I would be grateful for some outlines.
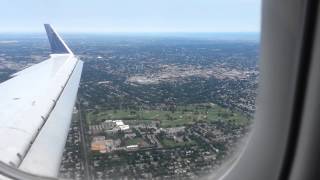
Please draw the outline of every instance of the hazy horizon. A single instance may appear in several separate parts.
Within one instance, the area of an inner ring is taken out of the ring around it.
[[[260,0],[227,0],[223,1],[215,0],[191,0],[187,1],[181,0],[163,0],[159,1],[141,0],[132,1],[130,0],[109,0],[105,1],[97,0],[88,1],[80,0],[70,0],[66,1],[60,0],[49,0],[45,1],[39,0],[22,1],[14,0],[1,0],[0,15],[1,19],[0,28],[0,32],[43,32],[42,23],[49,23],[60,32],[92,32],[96,33],[101,32],[260,32]]]
[[[58,33],[66,40],[71,39],[82,39],[84,38],[89,39],[93,38],[106,39],[133,39],[141,38],[154,40],[157,39],[176,39],[197,40],[206,40],[239,41],[260,41],[260,32],[113,32],[95,33],[91,32],[83,33],[73,32],[75,33],[67,32]],[[30,39],[47,39],[47,35],[44,29],[43,32],[0,32],[0,42],[9,40]]]

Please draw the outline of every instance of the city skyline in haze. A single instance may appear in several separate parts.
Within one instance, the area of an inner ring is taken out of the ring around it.
[[[96,0],[89,1],[85,0],[71,0],[67,1],[59,0],[50,0],[46,1],[36,0],[25,1],[11,0],[0,0],[1,4],[0,11],[0,32],[43,32],[43,23],[50,23],[61,32],[77,32],[81,33],[86,32],[100,33],[107,32],[260,32],[260,0],[228,0],[224,1],[212,0],[191,0],[187,1],[183,0],[163,0],[159,1],[147,0],[106,0],[108,1]]]

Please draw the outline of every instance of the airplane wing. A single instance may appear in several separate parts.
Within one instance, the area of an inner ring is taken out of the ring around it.
[[[77,59],[59,35],[54,31],[50,25],[46,24],[45,25],[52,52],[49,59],[14,74],[12,78],[0,84],[0,161],[28,172],[40,175],[52,177],[57,177],[66,140],[68,132],[81,75],[83,62]]]

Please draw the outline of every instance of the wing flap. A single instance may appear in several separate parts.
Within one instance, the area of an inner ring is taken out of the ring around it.
[[[57,177],[62,155],[71,121],[71,118],[75,100],[76,100],[77,89],[80,79],[82,68],[82,62],[79,62],[76,67],[73,74],[70,79],[61,96],[57,102],[56,105],[47,121],[36,139],[33,144],[28,153],[22,162],[19,168],[25,171],[40,175],[53,177]]]

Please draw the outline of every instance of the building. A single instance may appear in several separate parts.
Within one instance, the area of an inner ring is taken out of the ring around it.
[[[105,120],[102,124],[102,125],[105,130],[112,129],[115,127],[115,124],[113,120]]]
[[[130,146],[126,146],[126,149],[129,151],[139,150],[138,149],[139,146],[137,145],[128,145]]]
[[[94,134],[98,134],[104,132],[111,133],[115,133],[119,130],[124,131],[126,131],[130,129],[129,125],[125,125],[123,121],[121,120],[105,120],[105,121],[98,125],[93,125],[89,126],[89,129],[90,133]]]
[[[119,127],[121,131],[125,131],[130,129],[129,125],[123,125],[119,126]]]
[[[106,141],[105,136],[96,136],[94,137],[93,138],[93,139],[91,143],[91,151],[97,151],[101,153],[105,153],[113,151],[115,147],[114,141],[111,139],[107,139]]]
[[[107,147],[104,141],[95,141],[97,142],[92,142],[91,145],[91,151],[97,151],[101,153],[106,153],[107,151]]]

